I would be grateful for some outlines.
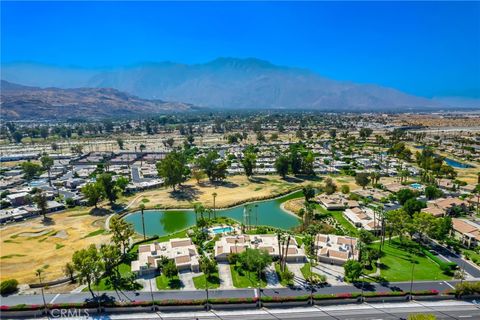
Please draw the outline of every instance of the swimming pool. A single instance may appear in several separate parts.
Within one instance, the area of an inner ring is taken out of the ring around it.
[[[227,232],[232,232],[234,230],[233,227],[229,226],[225,227],[215,227],[211,229],[210,229],[212,233],[217,234],[219,234]]]
[[[418,183],[412,183],[410,186],[415,189],[419,190],[423,188],[423,185]]]

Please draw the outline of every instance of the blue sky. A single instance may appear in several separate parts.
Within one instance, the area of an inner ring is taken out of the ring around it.
[[[146,61],[173,61],[185,63],[202,63],[221,56],[262,58],[276,64],[308,68],[324,76],[336,79],[385,85],[421,96],[447,95],[480,96],[480,3],[438,2],[351,2],[210,2],[206,3],[171,2],[7,2],[1,1],[1,62],[30,61],[59,65],[73,65],[85,67],[124,66]]]

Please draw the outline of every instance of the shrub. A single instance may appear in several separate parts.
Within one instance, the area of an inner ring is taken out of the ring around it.
[[[15,279],[11,279],[1,282],[0,287],[0,294],[4,295],[13,293],[17,291],[18,287],[18,281]]]

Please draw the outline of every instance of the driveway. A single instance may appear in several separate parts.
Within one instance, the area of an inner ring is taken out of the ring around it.
[[[301,269],[304,265],[304,263],[287,263],[287,267],[289,271],[291,271],[294,275],[294,285],[303,287],[307,285],[307,284],[303,275],[301,271]]]
[[[218,267],[220,282],[220,289],[232,289],[234,288],[231,274],[230,265],[226,262],[220,262],[218,263]]]
[[[333,265],[326,263],[321,263],[321,262],[312,268],[313,273],[314,272],[320,274],[324,274],[327,278],[327,282],[331,285],[345,285],[344,278],[344,270],[342,266]]]
[[[182,290],[195,290],[194,282],[193,281],[193,277],[198,276],[199,274],[184,270],[179,272],[179,278],[181,281],[183,285]]]
[[[281,287],[281,286],[279,282],[278,276],[275,269],[273,262],[272,264],[265,269],[265,275],[267,283],[267,288],[276,288]]]
[[[146,275],[139,277],[136,281],[142,285],[143,287],[144,288],[139,291],[143,291],[150,292],[150,283],[152,287],[152,291],[158,291],[158,289],[156,285],[155,274],[149,274],[151,275]]]

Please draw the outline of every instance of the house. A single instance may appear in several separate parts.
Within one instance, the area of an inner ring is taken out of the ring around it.
[[[452,220],[454,237],[459,240],[464,244],[469,247],[473,247],[477,246],[477,245],[480,240],[480,225],[474,222],[465,219],[453,218]]]
[[[279,251],[279,243],[276,235],[270,234],[263,234],[261,235],[246,235],[224,236],[215,242],[215,248],[214,256],[217,261],[226,261],[229,254],[236,253],[240,253],[248,249],[258,249],[267,251],[272,258],[277,258],[280,256]],[[286,262],[305,262],[305,254],[302,248],[299,248],[297,242],[293,236],[290,241],[286,255]],[[285,245],[283,245],[280,250],[285,250],[287,249]]]
[[[318,234],[315,238],[315,242],[314,246],[317,253],[318,260],[322,262],[338,265],[342,265],[349,260],[358,260],[359,256],[359,252],[357,249],[357,238],[350,237],[346,236],[330,235],[324,234]]]
[[[330,195],[321,194],[315,198],[318,203],[322,205],[325,209],[330,210],[341,210],[346,208],[348,203],[346,199],[338,194],[334,194]]]
[[[132,272],[138,275],[142,275],[155,272],[158,268],[162,256],[174,261],[178,270],[189,270],[193,272],[199,272],[199,256],[196,248],[190,238],[174,238],[176,239],[171,239],[167,242],[155,242],[150,244],[140,245],[138,249],[138,260],[132,261],[131,264],[131,268]]]
[[[26,192],[18,192],[20,193],[8,194],[6,197],[13,207],[16,207],[28,204],[29,202],[29,198],[31,198],[30,194]]]
[[[441,198],[431,201],[427,202],[427,207],[420,211],[430,213],[436,217],[440,217],[446,215],[451,208],[458,206],[463,206],[468,207],[468,202],[464,200],[457,198],[450,197],[448,198]]]
[[[380,223],[379,218],[375,216],[375,212],[370,208],[360,207],[354,207],[352,208],[347,208],[342,214],[354,225],[358,228],[363,228],[368,231],[372,231],[380,229]]]

